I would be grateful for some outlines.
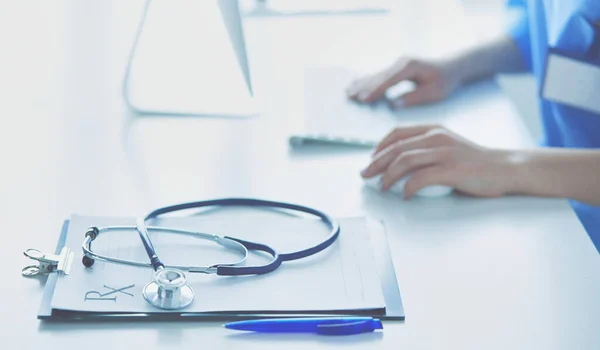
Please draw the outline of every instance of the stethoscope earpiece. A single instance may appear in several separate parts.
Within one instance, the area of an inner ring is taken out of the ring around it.
[[[89,268],[93,266],[95,262],[95,260],[86,255],[83,255],[82,260],[83,265],[87,268]]]

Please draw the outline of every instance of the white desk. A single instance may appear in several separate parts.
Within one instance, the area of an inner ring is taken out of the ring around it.
[[[2,3],[0,29],[4,46],[0,67],[0,103],[4,116],[0,136],[0,157],[3,161],[0,195],[5,240],[0,249],[4,262],[5,282],[1,292],[4,308],[0,314],[0,338],[5,348],[156,349],[160,348],[251,349],[361,348],[436,349],[596,349],[600,344],[600,258],[566,201],[525,198],[482,200],[454,197],[438,200],[405,201],[363,190],[358,172],[367,162],[367,152],[289,152],[284,132],[295,123],[294,111],[302,111],[301,66],[316,61],[360,67],[388,61],[404,48],[426,54],[442,52],[469,39],[460,24],[461,13],[452,2],[405,1],[405,11],[398,12],[396,39],[385,49],[370,53],[367,49],[383,43],[363,41],[390,21],[364,17],[360,25],[350,18],[251,20],[246,26],[258,91],[266,97],[261,118],[242,120],[167,118],[133,118],[124,108],[119,89],[125,59],[142,3],[138,1],[74,1]],[[43,286],[37,280],[21,278],[20,270],[26,262],[20,253],[27,247],[54,248],[62,220],[73,212],[95,215],[134,215],[160,204],[232,195],[265,197],[315,205],[337,215],[367,214],[384,219],[391,229],[388,236],[407,316],[405,323],[386,323],[384,333],[345,337],[231,334],[211,323],[88,323],[56,324],[38,322],[36,315]],[[498,107],[487,114],[478,137],[491,143],[531,144],[525,128],[498,91]],[[345,32],[345,40],[331,40]]]

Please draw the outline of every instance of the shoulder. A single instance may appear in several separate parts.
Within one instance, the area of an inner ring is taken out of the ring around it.
[[[546,22],[548,29],[548,44],[552,47],[566,51],[575,54],[585,54],[591,46],[596,36],[598,36],[600,31],[597,24],[600,19],[600,1],[596,0],[536,0],[544,3],[544,9]]]

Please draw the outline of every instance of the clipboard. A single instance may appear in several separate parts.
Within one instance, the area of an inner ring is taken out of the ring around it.
[[[202,321],[223,321],[280,317],[343,316],[367,316],[376,317],[385,320],[391,320],[402,321],[406,319],[400,292],[386,236],[384,224],[378,221],[366,220],[371,247],[378,254],[374,254],[376,267],[380,282],[385,303],[385,310],[365,310],[346,314],[334,313],[293,313],[289,314],[273,313],[230,313],[224,312],[196,313],[174,312],[158,314],[137,313],[133,314],[113,313],[78,312],[53,309],[51,305],[59,274],[49,273],[45,286],[37,318],[46,321],[68,322],[73,321],[90,321],[94,322],[107,321]],[[70,222],[66,220],[63,225],[56,249],[59,253],[65,245]]]

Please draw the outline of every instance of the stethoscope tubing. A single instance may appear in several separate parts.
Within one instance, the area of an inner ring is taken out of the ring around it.
[[[238,206],[265,207],[291,210],[313,215],[321,219],[329,227],[330,231],[329,236],[320,243],[312,247],[290,253],[280,253],[279,256],[282,261],[288,261],[301,259],[317,253],[330,246],[337,238],[340,232],[340,226],[334,218],[319,210],[296,204],[272,201],[262,199],[246,198],[224,198],[195,202],[183,203],[157,209],[151,212],[146,217],[138,219],[137,229],[141,236],[148,237],[148,232],[145,228],[148,220],[154,219],[161,215],[183,210],[203,208],[215,206],[230,207]],[[156,254],[151,242],[148,239],[144,247],[150,248],[145,251],[151,256]]]
[[[138,219],[136,227],[148,256],[152,267],[156,271],[165,266],[158,256],[149,236],[146,221],[157,218],[161,215],[184,210],[204,208],[214,206],[229,207],[238,206],[265,207],[291,210],[313,215],[319,218],[327,225],[330,230],[329,236],[317,245],[301,250],[289,253],[278,253],[276,249],[266,245],[225,236],[227,238],[243,244],[247,249],[264,251],[273,256],[273,260],[268,264],[257,266],[217,266],[217,275],[248,275],[269,273],[278,268],[283,261],[290,261],[304,258],[315,254],[325,249],[334,243],[340,232],[340,226],[336,220],[323,212],[309,207],[282,202],[248,198],[226,198],[185,203],[159,208],[151,212],[144,217]]]
[[[92,227],[88,229],[82,247],[84,254],[83,264],[88,267],[92,266],[95,260],[146,268],[151,267],[155,272],[167,267],[190,272],[213,274],[225,276],[256,275],[268,273],[275,270],[285,261],[301,259],[315,254],[332,245],[338,237],[340,232],[340,226],[336,220],[323,212],[312,208],[294,204],[259,199],[241,198],[226,198],[212,200],[184,203],[165,207],[154,210],[144,217],[138,219],[136,226],[124,226]],[[265,244],[244,240],[234,237],[217,235],[167,227],[146,226],[146,221],[157,218],[161,215],[184,210],[205,208],[214,206],[226,207],[239,206],[264,207],[290,210],[313,215],[319,218],[326,224],[330,231],[328,237],[318,244],[308,248],[289,253],[280,253],[274,248]],[[149,235],[149,230],[153,230],[193,236],[198,238],[211,240],[227,248],[236,249],[244,255],[243,259],[233,264],[216,264],[209,266],[189,266],[165,265],[158,256]],[[93,252],[91,245],[99,234],[116,230],[137,230],[150,261],[145,263],[109,257]],[[250,250],[267,252],[273,258],[265,265],[241,266],[245,261]]]
[[[245,245],[234,239],[213,234],[192,231],[165,227],[150,226],[146,228],[151,231],[186,235],[201,239],[208,240],[218,244],[228,249],[236,250],[242,254],[242,258],[238,261],[231,263],[219,264],[208,266],[192,266],[170,265],[162,267],[174,268],[191,273],[195,273],[216,274],[219,266],[225,267],[239,265],[244,263],[249,255],[248,250]],[[153,268],[152,263],[145,263],[123,259],[109,257],[92,251],[91,244],[100,234],[112,231],[121,231],[128,230],[137,231],[136,226],[109,226],[107,227],[97,228],[96,235],[85,234],[87,235],[82,245],[84,255],[95,260],[138,267],[149,268]]]

